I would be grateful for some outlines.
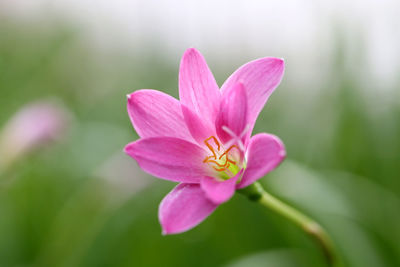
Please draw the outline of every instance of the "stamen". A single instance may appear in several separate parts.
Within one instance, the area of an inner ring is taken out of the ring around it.
[[[212,155],[206,157],[203,161],[205,163],[211,163],[215,166],[211,166],[217,171],[222,172],[229,172],[228,176],[233,175],[232,171],[229,169],[232,163],[235,167],[237,162],[229,158],[229,152],[234,148],[238,149],[240,153],[239,149],[236,145],[232,145],[218,157],[214,147],[209,144],[209,140],[213,140],[217,147],[218,152],[221,148],[221,146],[218,140],[215,136],[212,136],[203,141],[205,144],[209,149],[212,154]],[[223,157],[225,157],[225,159],[223,162]]]
[[[233,145],[229,147],[219,158],[220,159],[225,155],[233,148],[237,148],[238,149],[236,145]]]
[[[204,141],[205,144],[210,150],[213,154],[213,155],[216,159],[216,154],[213,147],[207,142],[211,139],[213,139],[216,144],[217,144],[218,150],[220,150],[220,144],[216,138],[217,137],[212,136],[208,138]]]

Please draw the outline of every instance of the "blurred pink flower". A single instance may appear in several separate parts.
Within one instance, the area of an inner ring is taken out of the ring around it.
[[[285,157],[284,145],[278,137],[265,133],[257,134],[250,138],[257,116],[271,94],[281,81],[284,70],[284,63],[282,59],[274,58],[262,58],[245,64],[232,74],[223,85],[219,88],[203,56],[197,50],[190,48],[184,54],[180,64],[179,81],[179,91],[180,101],[164,93],[154,90],[140,90],[128,95],[128,111],[132,124],[141,138],[125,146],[125,152],[137,161],[140,167],[145,171],[160,178],[180,183],[164,198],[159,207],[159,218],[164,234],[172,234],[186,231],[197,225],[215,210],[218,205],[230,199],[236,190],[248,186],[275,168]]]
[[[60,138],[64,133],[67,127],[69,116],[68,112],[62,107],[51,101],[44,101],[44,100],[26,105],[21,109],[12,117],[10,119],[3,128],[0,135],[0,145],[1,163],[6,166],[15,160],[29,153],[39,147],[47,144]]]

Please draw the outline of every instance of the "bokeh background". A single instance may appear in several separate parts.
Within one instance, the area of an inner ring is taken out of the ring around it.
[[[158,89],[177,97],[179,59],[187,47],[195,47],[202,52],[220,85],[239,66],[256,58],[268,56],[283,57],[286,62],[286,74],[260,115],[254,132],[269,132],[278,135],[286,144],[288,157],[278,169],[262,179],[263,185],[271,192],[320,221],[332,235],[346,265],[363,267],[400,266],[400,3],[396,1],[289,1],[179,1],[34,0],[1,0],[0,5],[0,145],[0,266],[265,266],[269,267],[326,266],[317,246],[291,223],[238,195],[222,206],[203,223],[187,233],[162,237],[157,217],[158,204],[174,185],[145,174],[122,151],[124,145],[138,137],[132,127],[126,112],[126,94],[141,88]],[[43,125],[47,115],[54,119],[52,125]]]

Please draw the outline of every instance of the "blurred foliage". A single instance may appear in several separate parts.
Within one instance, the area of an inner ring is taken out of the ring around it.
[[[125,95],[133,90],[145,87],[159,89],[177,97],[178,64],[168,61],[157,47],[148,48],[138,47],[129,54],[125,51],[107,55],[92,48],[78,32],[62,24],[49,27],[35,24],[0,23],[0,126],[22,106],[33,100],[49,97],[58,97],[71,110],[75,118],[66,140],[22,160],[0,178],[0,266],[275,266],[325,266],[317,247],[295,226],[238,195],[222,206],[200,226],[184,234],[162,237],[157,217],[158,203],[174,184],[155,179],[140,172],[126,173],[132,180],[147,179],[154,183],[136,192],[122,192],[109,181],[98,177],[97,170],[116,153],[122,153],[123,145],[137,138],[126,113]],[[351,79],[351,74],[342,72],[339,59],[338,66],[333,66],[332,77],[314,98],[307,98],[307,88],[290,88],[284,80],[290,78],[290,71],[263,111],[255,130],[271,132],[281,137],[287,146],[288,158],[276,171],[263,180],[264,185],[272,192],[318,219],[332,234],[348,266],[400,266],[400,106],[387,106],[379,115],[371,116],[375,109],[366,99],[360,86]],[[215,74],[220,82],[229,74],[224,70],[218,69]]]

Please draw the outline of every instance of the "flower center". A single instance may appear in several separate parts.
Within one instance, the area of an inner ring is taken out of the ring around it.
[[[240,169],[236,160],[234,160],[235,156],[235,153],[240,153],[239,149],[236,145],[232,145],[226,150],[223,148],[218,140],[214,135],[204,140],[205,145],[207,146],[211,153],[211,155],[207,156],[202,162],[209,164],[212,168],[218,172],[219,177],[225,180],[230,178],[234,176],[238,173]],[[214,146],[209,143],[214,142]]]

